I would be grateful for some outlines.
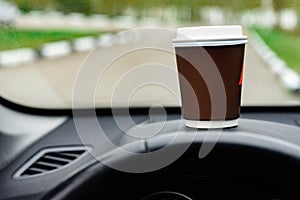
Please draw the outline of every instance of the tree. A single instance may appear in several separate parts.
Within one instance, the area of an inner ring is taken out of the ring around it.
[[[277,11],[281,10],[283,8],[289,8],[293,7],[294,8],[299,7],[299,3],[298,0],[273,0],[273,8]]]
[[[92,3],[88,0],[56,0],[56,6],[57,10],[61,11],[65,13],[77,12],[86,14],[88,15],[92,13],[91,4]]]

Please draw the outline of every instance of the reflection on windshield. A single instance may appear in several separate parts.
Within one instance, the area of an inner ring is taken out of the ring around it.
[[[177,71],[172,43],[177,27],[190,26],[230,24],[242,24],[244,28],[244,34],[249,37],[246,53],[243,92],[242,99],[242,105],[300,105],[300,67],[298,60],[300,54],[299,9],[298,1],[270,0],[257,0],[249,2],[229,0],[223,1],[135,1],[122,1],[124,5],[119,5],[119,2],[102,0],[101,5],[93,1],[61,1],[49,0],[44,2],[10,1],[10,3],[1,0],[0,3],[14,9],[4,17],[0,14],[0,93],[2,97],[16,103],[32,107],[47,108],[72,108],[73,94],[76,89],[76,102],[80,102],[79,106],[84,108],[93,106],[100,107],[136,107],[157,105],[170,106],[181,106]],[[89,103],[93,97],[94,106]]]

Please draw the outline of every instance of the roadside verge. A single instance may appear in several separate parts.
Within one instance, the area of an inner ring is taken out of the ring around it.
[[[114,35],[111,33],[107,33],[99,35],[93,36],[87,36],[69,40],[58,41],[49,43],[45,43],[42,47],[38,49],[32,48],[22,48],[4,51],[0,51],[0,67],[13,67],[28,63],[33,62],[38,59],[46,58],[49,59],[54,59],[59,57],[68,55],[74,52],[82,52],[91,50],[99,45],[104,48],[116,45],[123,45],[131,42],[135,42],[138,37],[135,36],[127,32],[122,32]]]
[[[251,36],[251,40],[253,45],[256,52],[261,58],[263,61],[270,69],[280,80],[287,89],[297,94],[300,94],[300,76],[286,64],[286,62],[279,57],[278,56],[262,39],[258,34],[252,31],[250,32]]]

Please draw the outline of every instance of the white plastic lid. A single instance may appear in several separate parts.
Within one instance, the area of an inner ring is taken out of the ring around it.
[[[177,37],[173,40],[173,44],[175,47],[182,46],[182,47],[187,46],[209,46],[230,45],[247,43],[247,36],[243,35],[242,28],[240,25],[231,25],[227,26],[207,26],[191,27],[177,28]]]

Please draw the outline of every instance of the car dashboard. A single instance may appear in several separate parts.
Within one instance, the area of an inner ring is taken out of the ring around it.
[[[2,104],[0,108],[0,199],[95,199],[117,199],[121,197],[127,199],[217,199],[223,198],[242,199],[294,199],[299,193],[300,145],[300,107],[242,107],[239,125],[233,128],[210,130],[193,129],[185,127],[179,107],[165,108],[125,108],[69,111],[62,111],[14,108],[13,106]],[[149,155],[149,157],[137,157],[136,155]]]

